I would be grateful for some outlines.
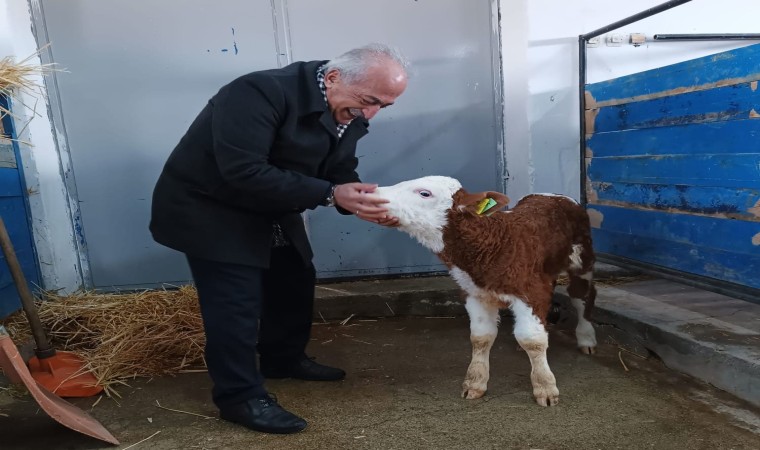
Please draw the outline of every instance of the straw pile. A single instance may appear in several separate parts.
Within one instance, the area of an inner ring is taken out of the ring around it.
[[[126,385],[126,381],[138,377],[153,377],[202,370],[206,367],[203,355],[205,340],[196,292],[192,286],[186,286],[174,291],[157,290],[130,294],[105,294],[83,293],[65,297],[46,294],[44,300],[37,304],[40,318],[48,335],[56,349],[72,351],[82,356],[87,363],[86,370],[92,372],[109,396],[118,394],[115,389],[119,385]],[[11,317],[6,326],[16,342],[25,342],[32,338],[25,316],[21,312]]]
[[[40,86],[33,79],[38,75],[43,75],[60,70],[55,68],[54,64],[33,64],[40,52],[36,52],[23,60],[19,62],[14,61],[14,57],[8,56],[0,59],[0,95],[8,98],[31,112],[32,116],[37,114],[36,109],[36,105],[27,105],[19,100],[18,94],[24,91],[31,91],[39,89]],[[15,120],[20,118],[6,108],[0,107],[0,119],[8,115],[12,116]]]

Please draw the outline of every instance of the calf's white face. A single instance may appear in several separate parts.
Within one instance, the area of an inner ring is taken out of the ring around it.
[[[442,234],[442,230],[447,221],[447,214],[453,204],[453,195],[462,188],[459,181],[453,178],[441,176],[429,176],[402,182],[392,186],[379,187],[375,193],[390,202],[384,205],[388,210],[388,214],[399,218],[399,229],[414,237],[423,245],[437,253],[442,251],[444,246]]]

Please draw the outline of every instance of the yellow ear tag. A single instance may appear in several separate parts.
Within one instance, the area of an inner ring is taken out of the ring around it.
[[[481,215],[488,211],[490,209],[494,207],[497,203],[494,199],[488,198],[486,198],[482,200],[477,204],[477,208],[476,210],[477,214]]]

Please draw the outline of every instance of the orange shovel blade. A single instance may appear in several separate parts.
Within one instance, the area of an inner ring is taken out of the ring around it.
[[[97,380],[93,374],[84,370],[85,361],[74,353],[57,350],[53,356],[42,359],[35,356],[28,361],[28,368],[33,378],[43,387],[62,398],[79,397],[88,397],[96,395],[102,392],[103,388],[99,386]]]
[[[14,344],[8,336],[0,335],[0,366],[11,382],[24,384],[43,411],[55,420],[66,427],[83,434],[115,445],[119,444],[118,440],[96,420],[80,409],[57,396],[36,382],[32,376]]]

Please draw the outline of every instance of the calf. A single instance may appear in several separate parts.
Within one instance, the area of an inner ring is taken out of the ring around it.
[[[399,218],[399,229],[409,234],[434,252],[448,266],[451,276],[467,294],[466,309],[470,318],[472,357],[463,385],[462,396],[468,399],[480,398],[486,393],[489,376],[489,353],[496,336],[500,308],[510,308],[514,316],[514,334],[520,346],[528,353],[532,367],[531,378],[535,400],[542,406],[557,404],[560,398],[555,379],[547,361],[548,336],[545,323],[557,277],[565,273],[569,278],[568,292],[578,313],[576,332],[577,346],[586,354],[594,354],[596,345],[595,332],[589,320],[596,294],[592,273],[595,258],[592,247],[589,219],[583,207],[568,197],[557,195],[527,195],[509,211],[498,211],[509,203],[508,197],[498,192],[467,193],[456,179],[438,176],[430,176],[377,189],[377,194],[387,199],[389,214]],[[488,201],[495,206],[482,212]]]

